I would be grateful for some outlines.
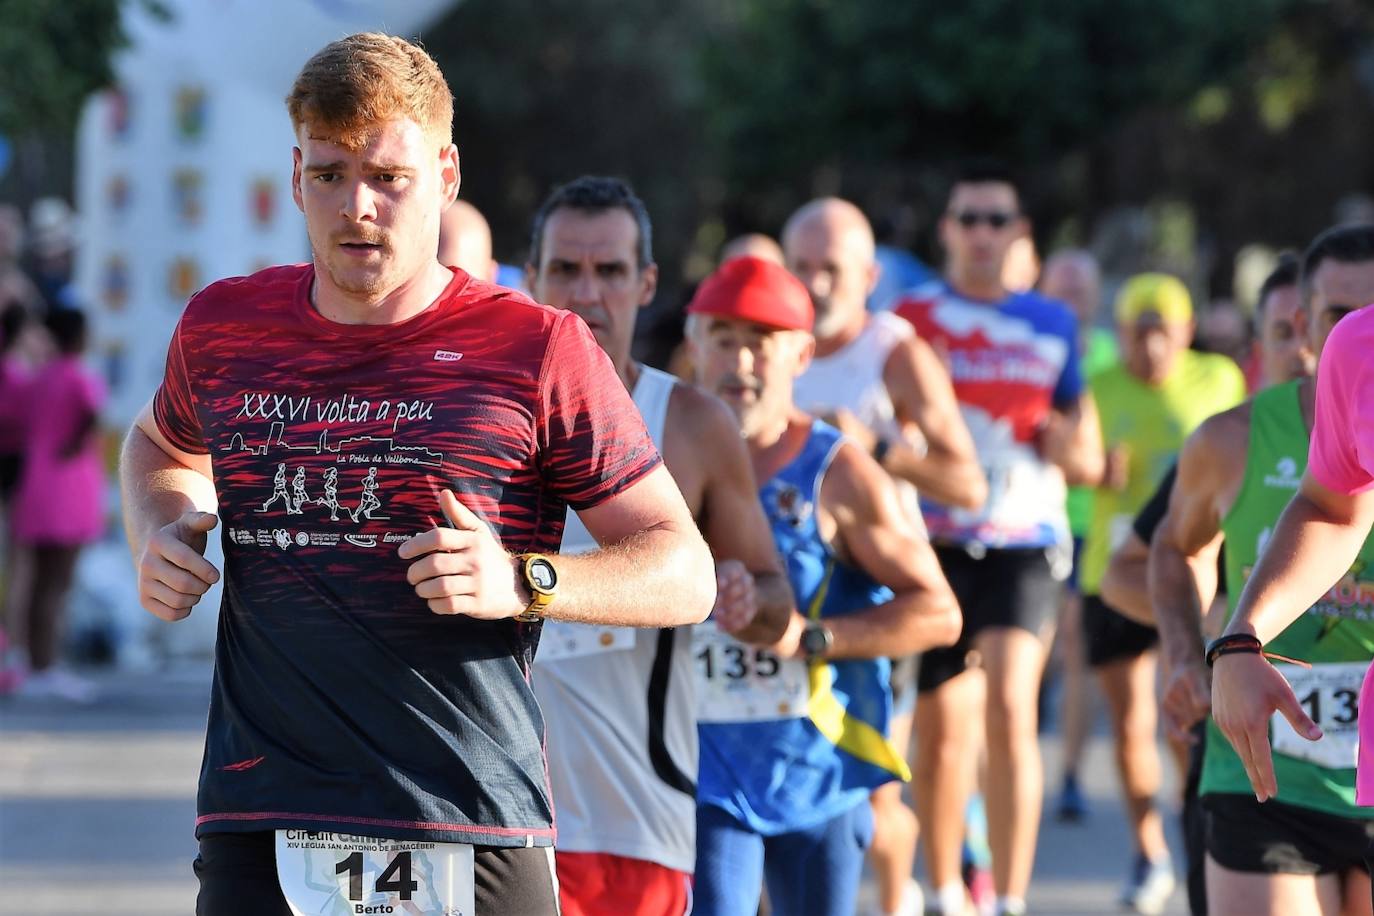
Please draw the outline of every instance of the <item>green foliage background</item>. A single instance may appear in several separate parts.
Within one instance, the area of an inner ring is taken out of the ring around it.
[[[112,53],[124,44],[117,0],[0,0],[0,133],[14,138],[36,132],[71,133],[86,96],[111,82],[110,62]]]
[[[530,214],[552,185],[591,171],[630,178],[652,210],[665,289],[658,302],[669,318],[685,289],[709,268],[721,242],[742,230],[776,231],[790,210],[816,194],[843,193],[867,209],[887,239],[937,261],[932,230],[952,167],[968,154],[998,154],[1020,167],[1040,247],[1091,242],[1106,256],[1121,249],[1123,270],[1141,263],[1179,270],[1216,293],[1229,292],[1231,256],[1246,243],[1299,246],[1330,221],[1342,197],[1374,188],[1374,4],[1358,0],[963,0],[464,0],[419,36],[444,67],[456,96],[455,131],[463,158],[465,196],[489,215],[503,261],[523,260]],[[70,192],[70,135],[83,97],[110,80],[110,56],[122,43],[117,0],[0,0],[0,132],[22,143],[29,169],[0,181],[0,197],[26,202],[41,193]]]

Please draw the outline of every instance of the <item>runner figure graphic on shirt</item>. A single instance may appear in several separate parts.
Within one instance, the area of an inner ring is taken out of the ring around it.
[[[324,473],[324,497],[313,501],[317,505],[328,506],[331,510],[331,521],[338,521],[339,506],[337,493],[338,489],[338,472],[336,467],[328,467]]]
[[[376,479],[377,467],[370,467],[369,472],[363,483],[363,493],[357,508],[350,513],[354,522],[358,522],[360,515],[370,520],[385,520],[387,516],[373,516],[373,512],[381,508],[381,501],[377,496],[378,484]]]
[[[298,467],[292,481],[293,500],[288,510],[289,514],[302,514],[302,507],[306,502],[311,502],[305,489],[306,472],[304,467]]]
[[[286,504],[288,512],[292,512],[293,503],[286,490],[286,468],[285,463],[279,463],[273,482],[274,488],[273,494],[262,506],[258,511],[265,512],[280,499]]]

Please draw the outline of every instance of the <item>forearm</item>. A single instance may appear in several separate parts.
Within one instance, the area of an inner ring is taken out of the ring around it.
[[[823,622],[833,635],[833,644],[826,654],[829,659],[896,657],[952,644],[957,641],[962,624],[961,615],[952,595],[939,595],[906,593],[897,595],[890,601],[862,612],[825,618]]]
[[[1201,663],[1204,645],[1202,630],[1202,590],[1194,575],[1194,566],[1186,555],[1163,538],[1156,538],[1151,548],[1149,563],[1149,589],[1164,656],[1175,666]]]
[[[733,634],[739,640],[753,644],[766,646],[777,643],[786,632],[795,610],[795,601],[786,576],[780,573],[755,574],[755,588],[757,611],[751,623]]]
[[[1060,468],[1069,486],[1097,486],[1102,484],[1107,466],[1100,425],[1095,404],[1091,396],[1084,395],[1072,406],[1056,408],[1051,414],[1041,435],[1041,454],[1044,459]]]
[[[1067,485],[1097,487],[1102,483],[1105,471],[1105,459],[1103,451],[1099,444],[1080,444],[1076,447],[1064,450],[1047,458],[1062,470]]]
[[[559,577],[558,595],[546,613],[550,618],[574,622],[621,626],[668,627],[697,623],[707,618],[715,598],[715,575],[712,557],[696,528],[682,529],[667,524],[644,530],[619,543],[586,554],[556,557],[555,564]]]
[[[136,561],[149,537],[156,530],[175,521],[185,512],[194,511],[213,513],[217,511],[217,498],[213,482],[202,473],[182,464],[162,450],[142,429],[135,425],[126,437],[122,448],[119,469],[124,524],[128,542]]]
[[[982,506],[987,497],[987,481],[982,469],[972,457],[959,454],[933,444],[925,451],[913,448],[904,441],[892,441],[881,463],[892,476],[912,483],[924,497],[949,506],[974,510]]]
[[[1300,491],[1282,514],[1267,548],[1260,558],[1241,595],[1235,614],[1225,633],[1251,633],[1267,644],[1295,620],[1349,570],[1368,534],[1367,526],[1331,517]]]
[[[65,458],[71,458],[78,454],[87,443],[97,432],[98,416],[94,411],[86,411],[82,415],[70,438],[60,449],[60,454]]]

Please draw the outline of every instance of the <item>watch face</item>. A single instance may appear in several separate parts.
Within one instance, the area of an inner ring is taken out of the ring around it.
[[[528,567],[528,574],[530,581],[534,587],[542,591],[552,591],[558,582],[556,572],[551,563],[543,559],[532,559]]]
[[[803,632],[801,642],[802,650],[809,655],[814,655],[824,652],[827,647],[826,633],[818,627],[810,627]]]

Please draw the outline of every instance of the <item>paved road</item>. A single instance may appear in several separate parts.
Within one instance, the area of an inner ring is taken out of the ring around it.
[[[191,833],[208,689],[208,667],[185,663],[176,669],[153,674],[110,673],[99,677],[104,691],[101,701],[87,709],[12,699],[0,701],[0,889],[0,915],[13,916],[185,916],[190,913],[196,887],[188,866],[196,848]],[[1029,902],[1034,913],[1058,915],[1111,913],[1127,858],[1127,837],[1116,799],[1109,745],[1099,736],[1090,747],[1084,781],[1093,806],[1090,821],[1076,827],[1045,823]],[[1045,740],[1046,773],[1057,773],[1057,743]],[[1172,902],[1169,914],[1186,913],[1181,893]]]

